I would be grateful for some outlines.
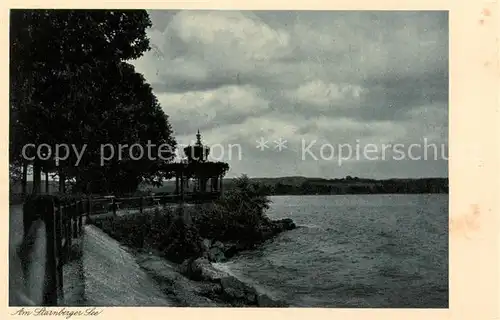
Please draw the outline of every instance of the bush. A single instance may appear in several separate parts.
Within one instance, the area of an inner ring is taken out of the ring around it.
[[[216,201],[210,208],[199,206],[196,209],[197,213],[194,219],[194,222],[202,237],[212,239],[223,241],[232,241],[251,242],[259,240],[261,236],[261,231],[262,225],[268,223],[269,219],[265,216],[265,212],[269,207],[270,201],[265,194],[264,190],[259,184],[251,183],[249,178],[245,175],[235,180],[235,188],[226,192],[221,199]]]
[[[263,233],[270,228],[270,221],[265,215],[265,211],[269,208],[270,200],[266,197],[265,192],[261,186],[251,182],[246,175],[236,180],[235,188],[226,192],[222,198],[209,205],[196,205],[192,224],[186,223],[181,217],[180,212],[175,212],[170,209],[157,210],[154,214],[131,215],[106,219],[96,219],[94,224],[102,229],[111,236],[127,245],[137,248],[153,249],[162,253],[165,258],[175,262],[181,262],[186,259],[200,257],[203,253],[202,239],[207,238],[212,240],[227,241],[249,244],[257,243],[264,239]],[[187,207],[180,210],[190,210]]]
[[[173,227],[171,231],[161,244],[159,248],[164,254],[164,256],[175,262],[181,262],[188,258],[196,258],[200,257],[202,253],[201,240],[197,229],[191,225],[185,224],[182,219],[176,218],[173,223]]]
[[[161,252],[165,258],[175,262],[182,262],[185,258],[197,257],[201,256],[201,239],[198,232],[194,226],[187,224],[171,210],[167,208],[162,210],[156,210],[154,214],[148,214],[113,217],[109,219],[96,219],[93,223],[114,238],[134,248],[152,249]]]

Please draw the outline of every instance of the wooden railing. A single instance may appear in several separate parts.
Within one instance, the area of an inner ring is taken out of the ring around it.
[[[88,197],[84,199],[62,201],[58,196],[48,195],[30,196],[25,201],[23,211],[24,243],[25,253],[21,253],[20,261],[23,269],[24,289],[20,289],[17,301],[31,301],[29,305],[55,306],[61,303],[64,297],[63,282],[63,266],[71,257],[74,240],[80,238],[83,233],[83,224],[93,215],[112,212],[116,216],[119,209],[127,208],[138,209],[138,213],[143,213],[146,208],[174,202],[193,201],[209,201],[217,199],[221,194],[214,192],[202,194],[186,194],[182,196],[178,195],[159,195],[117,198],[113,196],[96,198]],[[29,267],[36,265],[44,269],[41,273],[44,278],[39,292],[30,295],[26,293],[31,284],[25,279],[33,279],[33,270]],[[34,252],[35,248],[44,248],[44,253]],[[26,295],[28,299],[20,298]],[[32,261],[36,259],[44,261]]]
[[[46,252],[43,256],[45,261],[27,261],[21,257],[21,261],[23,266],[24,279],[29,279],[31,270],[25,266],[38,263],[44,266],[44,277],[43,294],[34,296],[41,296],[41,301],[33,299],[34,305],[55,306],[60,302],[63,297],[63,265],[68,261],[71,256],[73,241],[81,237],[83,229],[84,217],[87,213],[85,201],[74,201],[63,203],[54,196],[36,196],[26,200],[23,211],[23,220],[25,237],[30,234],[39,234],[39,239],[34,239],[33,246],[36,247],[36,241],[41,241],[45,243]],[[35,228],[43,228],[44,234],[33,229]]]
[[[121,209],[136,209],[141,213],[147,208],[164,205],[171,203],[190,202],[201,202],[212,201],[217,199],[222,195],[218,192],[206,192],[204,193],[185,193],[184,195],[174,194],[159,194],[143,196],[135,196],[123,197],[107,196],[95,198],[89,198],[89,214],[112,213],[116,215],[117,211]]]

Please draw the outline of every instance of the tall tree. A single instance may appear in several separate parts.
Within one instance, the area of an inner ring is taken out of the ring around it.
[[[141,180],[160,181],[166,174],[162,169],[163,161],[158,158],[158,149],[160,145],[168,146],[169,152],[163,152],[162,157],[168,161],[174,158],[175,141],[172,135],[172,130],[167,117],[161,108],[149,85],[141,74],[135,72],[134,67],[126,62],[114,65],[102,66],[102,70],[107,76],[100,84],[101,86],[94,91],[94,104],[88,106],[86,110],[75,110],[75,116],[86,121],[76,130],[70,131],[75,135],[71,140],[84,142],[87,148],[81,163],[78,167],[72,167],[67,173],[76,177],[78,188],[83,191],[91,182],[93,191],[98,187],[106,188],[111,191],[134,191]],[[101,166],[101,145],[113,144],[115,157]],[[130,156],[130,147],[135,144],[141,146],[143,153],[142,158],[137,153],[140,148],[135,148],[135,153]],[[150,148],[150,158],[146,147],[149,142],[156,146]],[[129,145],[119,154],[119,145]],[[74,158],[68,160],[76,161]]]
[[[165,131],[164,135],[156,135],[162,139],[175,143],[170,137],[168,120],[161,110],[149,87],[149,97],[143,79],[143,88],[137,85],[128,92],[118,90],[125,87],[115,82],[123,81],[115,72],[110,75],[109,71],[126,69],[123,61],[139,58],[149,47],[146,29],[152,25],[146,10],[11,10],[11,43],[10,50],[11,104],[10,161],[15,166],[24,166],[30,162],[21,156],[22,147],[27,143],[56,145],[62,143],[73,144],[80,148],[92,138],[101,137],[113,138],[112,142],[125,141],[132,137],[122,129],[128,129],[126,119],[130,117],[129,111],[135,110],[131,104],[138,102],[130,97],[148,97],[150,102],[142,105],[147,111],[143,114],[149,114],[149,120],[153,117]],[[41,161],[37,156],[33,162],[35,191],[39,190],[41,172],[57,171],[64,190],[64,180],[74,178],[78,180],[96,164],[91,161],[84,163],[78,169],[74,168],[74,159],[70,158],[57,166],[51,161]],[[102,121],[117,115],[115,126],[110,134]],[[105,91],[112,101],[104,101],[103,96]],[[111,88],[117,89],[112,97]],[[143,120],[136,120],[136,126]]]

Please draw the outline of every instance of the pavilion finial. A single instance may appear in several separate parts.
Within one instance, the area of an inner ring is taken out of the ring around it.
[[[197,145],[201,145],[201,135],[199,129],[198,130],[196,135],[197,139]]]

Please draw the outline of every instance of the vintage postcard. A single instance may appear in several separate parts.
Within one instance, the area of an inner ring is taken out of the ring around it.
[[[210,1],[150,3],[89,2],[11,3],[3,8],[4,100],[2,159],[9,173],[3,176],[5,276],[3,318],[40,316],[54,318],[228,317],[322,317],[400,319],[499,319],[498,202],[498,91],[499,78],[497,5],[485,2],[419,1],[272,3],[268,2],[236,3]]]

